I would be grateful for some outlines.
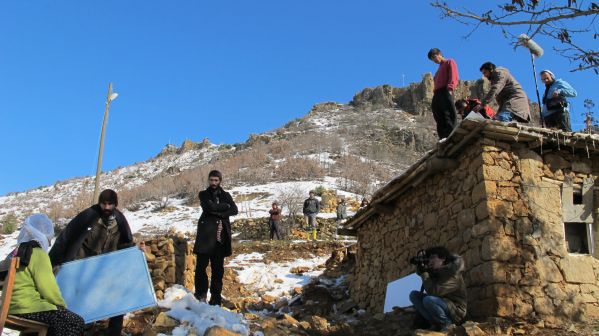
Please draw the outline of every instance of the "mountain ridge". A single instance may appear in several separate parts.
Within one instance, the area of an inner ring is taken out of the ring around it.
[[[315,104],[305,116],[287,122],[284,126],[257,134],[250,134],[244,143],[214,145],[206,138],[199,142],[186,140],[178,147],[168,144],[155,156],[145,161],[101,173],[101,188],[114,188],[122,195],[123,205],[128,206],[146,200],[178,196],[194,198],[199,186],[203,186],[208,167],[223,169],[230,185],[314,179],[321,179],[328,176],[344,180],[343,185],[357,194],[367,195],[407,167],[435,145],[437,138],[430,108],[432,96],[432,74],[426,73],[421,82],[400,88],[384,85],[365,89],[355,94],[352,100],[346,104],[327,102]],[[0,218],[8,214],[14,214],[20,218],[31,212],[55,212],[55,219],[67,218],[91,203],[94,180],[93,175],[59,181],[54,184],[0,197]],[[475,96],[482,93],[484,82],[478,81],[460,81],[455,95]]]

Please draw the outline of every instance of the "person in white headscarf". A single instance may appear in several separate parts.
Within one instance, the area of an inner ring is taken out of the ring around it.
[[[54,235],[53,222],[44,214],[35,214],[28,217],[23,224],[17,240],[17,248],[10,254],[9,258],[20,257],[20,266],[15,275],[13,293],[9,309],[9,314],[24,318],[41,322],[49,325],[47,336],[78,336],[83,334],[84,326],[84,321],[79,315],[66,309],[65,303],[53,273],[50,259],[47,252]]]
[[[45,252],[48,252],[50,242],[54,236],[54,228],[52,223],[46,214],[35,214],[26,218],[24,224],[22,225],[20,233],[17,239],[17,245],[31,241],[36,241]]]

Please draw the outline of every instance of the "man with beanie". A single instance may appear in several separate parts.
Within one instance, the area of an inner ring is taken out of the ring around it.
[[[64,263],[107,253],[134,246],[131,230],[125,216],[117,209],[118,203],[118,197],[116,192],[110,189],[106,189],[100,193],[98,203],[81,212],[67,224],[66,228],[59,234],[49,253],[50,259],[53,266],[58,266]],[[123,315],[110,318],[108,328],[103,334],[113,336],[120,336],[123,324]]]
[[[434,76],[434,93],[431,106],[434,118],[436,122],[438,136],[441,141],[449,136],[455,127],[457,118],[454,103],[454,97],[453,93],[458,84],[459,76],[456,62],[452,59],[445,59],[440,50],[436,48],[432,48],[427,55],[430,60],[439,65],[438,69]]]
[[[219,170],[211,170],[208,176],[209,187],[199,193],[199,197],[202,213],[199,219],[193,252],[196,256],[195,285],[195,297],[199,300],[205,302],[209,286],[206,268],[210,262],[211,268],[210,290],[211,296],[209,304],[221,306],[222,302],[221,294],[223,285],[222,279],[224,274],[224,258],[232,254],[231,239],[231,225],[228,217],[238,215],[238,209],[230,194],[221,188],[222,174]]]
[[[549,70],[544,70],[540,72],[541,79],[546,88],[542,100],[543,106],[541,114],[546,128],[555,128],[570,132],[571,128],[569,110],[570,104],[566,98],[569,97],[576,97],[577,93],[575,89],[568,83],[562,79],[556,79],[554,74]]]

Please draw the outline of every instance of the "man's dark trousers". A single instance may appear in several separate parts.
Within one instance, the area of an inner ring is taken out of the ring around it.
[[[456,125],[457,119],[453,95],[445,88],[435,91],[434,93],[431,106],[434,118],[436,122],[438,135],[439,139],[446,138],[451,134]]]
[[[571,132],[570,119],[568,111],[562,112],[556,112],[544,118],[545,127],[550,128],[557,128],[563,130],[567,132]]]
[[[209,261],[211,268],[211,276],[210,285],[211,301],[220,304],[221,300],[221,294],[223,285],[224,265],[224,246],[220,243],[217,242],[212,254],[197,254],[195,277],[195,289],[196,297],[204,295],[208,292],[208,279],[206,271]]]

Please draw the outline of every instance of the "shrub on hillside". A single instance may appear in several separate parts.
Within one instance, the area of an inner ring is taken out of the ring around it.
[[[5,215],[0,222],[2,226],[2,233],[6,234],[10,234],[14,232],[17,229],[18,225],[18,219],[15,214],[10,213],[6,215]]]
[[[318,179],[324,177],[324,169],[314,160],[302,158],[289,158],[278,166],[275,171],[276,177],[281,180],[295,180]]]
[[[376,161],[364,160],[359,157],[351,155],[346,155],[338,159],[334,167],[339,172],[340,176],[337,181],[338,188],[360,195],[364,195],[371,194],[379,187],[381,183],[385,183],[390,177],[389,172],[378,164]]]
[[[322,196],[326,189],[323,185],[321,185],[312,190],[317,196]]]

